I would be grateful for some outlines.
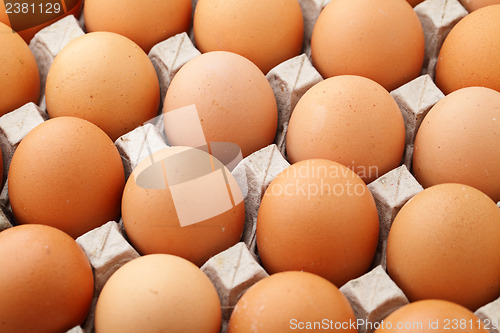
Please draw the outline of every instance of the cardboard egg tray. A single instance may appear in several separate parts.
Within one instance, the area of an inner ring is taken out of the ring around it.
[[[457,0],[427,0],[414,8],[424,28],[426,46],[424,63],[421,76],[391,92],[404,117],[406,133],[406,147],[402,165],[377,179],[368,185],[377,205],[380,223],[380,239],[375,259],[370,272],[344,285],[340,289],[351,303],[357,318],[372,323],[379,322],[396,309],[408,303],[408,299],[386,273],[385,251],[387,238],[391,223],[402,206],[411,198],[423,189],[410,172],[415,135],[423,119],[432,106],[444,96],[433,82],[434,70],[441,45],[451,28],[468,13]],[[259,262],[256,246],[256,223],[258,210],[262,196],[268,185],[279,173],[290,165],[285,158],[285,139],[289,120],[296,103],[309,88],[323,79],[310,62],[310,39],[314,24],[320,12],[330,0],[299,0],[304,14],[304,53],[282,63],[270,71],[267,76],[275,94],[278,106],[278,130],[274,144],[260,150],[245,158],[232,172],[245,194],[246,218],[241,242],[211,258],[201,268],[215,285],[221,302],[223,319],[222,333],[226,331],[227,322],[234,306],[241,294],[256,282],[268,275]],[[68,332],[93,332],[93,316],[98,295],[108,278],[122,265],[140,255],[128,242],[120,221],[111,221],[106,224],[79,237],[77,241],[87,255],[94,271],[95,283],[95,293],[91,311],[84,324]],[[69,15],[41,31],[29,42],[39,67],[43,87],[51,63],[60,50],[71,40],[84,34],[84,22]],[[29,131],[47,119],[44,96],[38,105],[31,103],[0,117],[0,142],[4,164],[4,177],[6,177],[13,154],[19,143]],[[115,143],[121,155],[127,178],[138,163],[151,153],[168,146],[161,121],[161,116],[119,138]],[[182,33],[166,40],[153,47],[149,55],[159,78],[162,100],[173,77],[180,67],[200,53],[194,46],[192,36]],[[14,221],[8,198],[8,179],[0,194],[0,231],[12,226]],[[475,314],[486,322],[500,324],[500,299],[477,309]],[[373,327],[359,326],[359,333],[373,332]],[[489,325],[491,333],[500,333],[499,329]]]

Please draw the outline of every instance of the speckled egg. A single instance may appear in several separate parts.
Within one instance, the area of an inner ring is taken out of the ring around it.
[[[122,215],[124,227],[133,246],[142,254],[164,253],[180,256],[200,266],[213,256],[237,243],[241,239],[245,217],[245,206],[242,193],[236,181],[227,168],[206,152],[193,148],[176,146],[164,149],[156,152],[141,162],[134,170],[125,187],[122,203]]]
[[[188,261],[175,256],[162,254],[142,256],[127,263],[116,271],[105,284],[97,302],[95,322],[96,333],[135,333],[139,332],[148,333],[160,332],[207,333],[219,333],[221,324],[221,310],[218,295],[213,285],[206,275],[197,267]]]
[[[272,143],[277,129],[277,106],[274,94],[269,82],[259,69],[249,60],[235,53],[220,51],[215,51],[203,54],[192,59],[181,68],[174,77],[167,91],[165,99],[163,113],[167,140],[171,145],[192,146],[204,145],[208,142],[227,142],[236,144],[240,147],[244,157]],[[193,109],[183,109],[193,105],[196,110],[193,114],[186,112]]]
[[[446,94],[461,88],[476,86],[486,87],[500,91],[500,48],[500,5],[493,5],[484,7],[473,12],[468,15],[455,25],[446,38],[440,51],[437,63],[435,78],[437,86]]]
[[[18,34],[13,32],[9,27],[0,22],[0,116],[5,114],[18,108],[29,102],[38,103],[38,99],[40,94],[40,78],[37,64],[33,55],[27,44]]]
[[[83,119],[72,117],[60,117],[46,121],[34,128],[21,142],[15,152],[9,169],[8,188],[10,203],[17,222],[23,224],[42,224],[52,226],[64,231],[75,238],[94,228],[98,227],[107,222],[118,218],[120,213],[120,202],[125,181],[123,165],[117,149],[107,135],[95,125]]]
[[[242,55],[256,64],[264,74],[280,63],[299,54],[302,47],[303,35],[303,20],[301,8],[297,0],[243,0],[237,1],[199,0],[196,5],[193,23],[194,35],[197,47],[203,52],[214,51],[229,51]]]
[[[379,228],[377,211],[373,197],[364,182],[350,169],[338,163],[327,160],[313,159],[298,162],[281,172],[271,183],[265,192],[258,212],[256,236],[259,255],[265,269],[271,274],[278,272],[293,270],[302,270],[317,274],[329,280],[339,287],[352,279],[360,276],[368,271],[374,257],[378,241]]]
[[[469,310],[457,304],[451,302],[439,300],[426,300],[415,302],[404,306],[387,316],[375,331],[375,333],[424,333],[441,332],[464,333],[489,333],[489,329],[494,327],[498,324],[487,321],[483,322]]]
[[[84,9],[85,25],[88,32],[103,31],[115,32],[127,37],[136,43],[147,53],[156,44],[170,37],[182,32],[188,32],[191,24],[191,0],[171,0],[167,1],[133,0],[121,0],[117,1],[109,0],[105,1],[95,0],[86,0]]]
[[[85,119],[97,125],[108,134],[113,141],[124,134],[156,116],[158,112],[160,97],[159,82],[154,68],[148,57],[139,46],[127,38],[111,32],[94,32],[74,39],[57,55],[49,71],[46,84],[46,96],[47,110],[50,117],[71,116]]]
[[[474,311],[483,305],[500,297],[500,258],[498,254],[500,250],[500,210],[487,195],[469,186],[458,184],[441,184],[429,188],[418,194],[405,204],[396,217],[390,230],[387,245],[387,265],[388,273],[411,301],[427,299],[441,299],[455,302]]]
[[[94,283],[92,269],[85,254],[78,244],[67,234],[52,227],[41,225],[21,225],[0,232],[0,293],[0,332],[28,333],[37,332],[43,333],[64,332],[76,326],[82,324],[89,311],[94,290]]]
[[[347,74],[364,76],[376,81],[390,91],[395,89],[420,75],[424,57],[424,36],[422,27],[416,14],[410,5],[404,0],[333,0],[325,7],[319,16],[313,31],[311,43],[311,54],[313,63],[324,78],[338,75]]]
[[[418,181],[425,187],[448,182],[457,182],[475,187],[487,194],[495,201],[500,201],[500,92],[482,87],[470,87],[458,90],[448,95],[438,102],[429,112],[424,119],[417,133],[414,147],[413,162],[413,171]]]
[[[405,141],[405,130],[403,118],[397,104],[389,93],[382,86],[371,80],[360,76],[344,75],[325,80],[317,84],[307,91],[299,101],[294,110],[290,119],[286,141],[287,157],[292,163],[311,158],[320,158],[329,159],[345,165],[351,168],[367,183],[371,182],[399,165],[403,154]]]
[[[346,332],[357,333],[355,316],[353,310],[346,298],[335,285],[325,279],[311,273],[294,271],[274,274],[258,282],[244,293],[236,305],[230,319],[228,327],[228,333],[249,333],[304,332],[308,331],[317,332]]]

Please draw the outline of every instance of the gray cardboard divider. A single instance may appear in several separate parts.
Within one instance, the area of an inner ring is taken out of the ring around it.
[[[86,333],[92,333],[94,330],[94,321],[95,309],[99,295],[104,285],[111,275],[122,266],[129,261],[139,257],[139,253],[128,243],[122,234],[118,225],[115,221],[110,221],[102,226],[92,230],[77,238],[76,241],[84,251],[88,258],[93,269],[94,275],[94,294],[89,315],[83,326]]]
[[[125,178],[127,179],[137,165],[151,154],[164,148],[168,147],[161,135],[153,124],[145,124],[145,125],[138,127],[118,138],[115,142],[115,144],[121,156],[125,172]]]
[[[426,0],[413,8],[419,17],[424,32],[425,42],[425,54],[423,67],[421,73],[430,75],[433,80],[434,78],[436,65],[440,49],[445,39],[453,27],[464,17],[468,14],[464,7],[456,0]]]
[[[277,102],[278,112],[278,124],[277,133],[275,139],[275,143],[282,154],[285,155],[286,136],[288,125],[292,112],[299,100],[306,92],[310,88],[324,79],[321,76],[318,72],[312,65],[305,54],[303,54],[286,61],[271,69],[266,76],[273,90]]]
[[[299,0],[299,3],[302,10],[304,23],[304,32],[303,51],[310,59],[311,55],[311,40],[313,29],[319,15],[323,9],[331,0]]]
[[[79,23],[73,15],[68,16],[63,18],[39,31],[32,39],[29,44],[29,46],[35,58],[39,69],[41,82],[41,95],[39,105],[43,110],[46,110],[45,97],[45,85],[48,73],[51,65],[57,55],[71,40],[84,35],[84,32]]]
[[[15,151],[23,138],[33,129],[48,119],[48,115],[35,104],[30,102],[19,108],[0,117],[0,145],[2,152],[4,175],[4,181],[7,177],[11,161]]]
[[[80,326],[77,326],[67,331],[66,333],[89,333],[87,332]]]
[[[410,171],[412,162],[415,138],[422,121],[429,111],[444,95],[434,83],[429,75],[425,74],[392,91],[391,95],[395,100],[399,107],[404,119],[405,127],[405,141],[404,164]]]
[[[368,185],[368,187],[374,197],[378,212],[380,228],[379,231],[379,241],[377,251],[372,266],[376,266],[381,265],[385,270],[386,266],[386,254],[387,240],[392,223],[397,214],[404,204],[423,189],[422,187],[404,165],[402,165],[380,177]]]
[[[278,149],[276,145],[273,144],[250,155],[241,161],[235,168],[232,173],[241,188],[243,193],[247,193],[244,199],[245,203],[245,223],[242,240],[247,246],[251,252],[256,253],[256,227],[258,211],[262,197],[265,191],[273,179],[282,171],[290,165],[284,158]]]
[[[8,178],[4,184],[0,193],[0,210],[1,214],[0,223],[0,231],[4,230],[15,225],[15,220],[9,200],[8,191]]]
[[[474,314],[482,320],[484,324],[484,328],[490,331],[490,333],[500,333],[500,297],[498,299],[478,309]]]
[[[173,78],[179,69],[186,63],[193,58],[201,54],[194,46],[188,35],[184,32],[171,37],[166,40],[155,45],[150,51],[148,55],[154,67],[158,77],[160,85],[160,89],[161,107],[164,101],[167,90]]]
[[[339,289],[348,299],[354,311],[359,324],[358,329],[359,333],[373,333],[375,324],[380,322],[391,313],[400,307],[410,303],[402,291],[390,278],[382,266],[377,266],[375,269],[356,279],[350,281]]]
[[[222,312],[222,321],[228,321],[239,297],[251,286],[262,279],[268,276],[265,270],[258,263],[254,254],[249,251],[245,243],[241,242],[218,254],[207,261],[201,268],[201,269],[210,279],[216,288],[221,302]]]

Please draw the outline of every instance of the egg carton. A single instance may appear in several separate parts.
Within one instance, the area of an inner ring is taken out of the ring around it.
[[[406,132],[405,143],[406,147],[402,165],[368,184],[377,206],[380,224],[379,243],[371,271],[360,277],[350,281],[340,288],[354,309],[357,319],[372,323],[379,322],[398,308],[408,303],[408,299],[386,272],[385,252],[388,233],[395,216],[406,202],[423,189],[410,172],[415,135],[423,119],[432,106],[445,95],[432,83],[438,54],[444,40],[451,28],[468,13],[457,0],[426,0],[414,8],[423,26],[426,45],[424,63],[421,76],[391,92],[403,115]],[[285,140],[290,116],[297,102],[309,88],[323,79],[310,62],[310,43],[313,26],[321,10],[328,4],[329,0],[299,0],[304,15],[304,37],[303,54],[288,60],[272,69],[266,76],[275,92],[278,108],[278,128],[275,143],[256,152],[246,158],[231,172],[246,195],[245,199],[246,211],[245,224],[241,242],[209,259],[201,268],[216,287],[221,302],[223,321],[221,332],[225,332],[228,320],[239,297],[251,286],[268,275],[260,264],[256,244],[256,223],[258,210],[262,196],[272,180],[287,167]],[[94,271],[95,289],[91,310],[84,324],[69,331],[90,333],[94,331],[93,317],[98,296],[107,280],[121,265],[140,256],[127,240],[122,225],[116,221],[111,221],[79,237],[77,241],[87,255]],[[12,155],[22,139],[29,131],[47,119],[45,100],[43,94],[38,105],[31,103],[0,117],[0,143],[4,165],[4,178],[7,176]],[[46,79],[49,68],[58,52],[73,39],[84,34],[84,20],[69,16],[40,31],[29,44],[38,63],[42,82]],[[183,33],[165,40],[152,48],[149,55],[159,78],[162,100],[174,75],[189,60],[200,54],[193,43],[192,34]],[[159,117],[121,137],[115,143],[121,155],[127,178],[138,163],[153,152],[168,146],[163,130],[162,117]],[[8,200],[8,178],[0,194],[0,231],[15,224]],[[500,298],[476,311],[477,317],[490,322],[500,322]],[[362,326],[358,329],[362,333],[373,331],[372,327]],[[490,328],[491,333],[500,333],[498,329]],[[193,8],[197,1],[193,0]]]

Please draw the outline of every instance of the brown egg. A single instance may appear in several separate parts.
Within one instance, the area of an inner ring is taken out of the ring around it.
[[[197,46],[202,52],[217,51],[230,51],[241,55],[249,59],[259,67],[264,74],[282,62],[299,54],[302,48],[303,36],[303,16],[298,0],[245,0],[235,1],[199,0],[195,9],[193,24],[194,34]]]
[[[29,102],[33,102],[37,103],[40,93],[40,80],[38,68],[35,59],[28,46],[18,34],[12,32],[11,28],[0,22],[0,116],[1,116],[20,107]]]
[[[500,93],[487,88],[471,87],[459,90],[448,95],[440,101],[432,108],[424,119],[417,133],[413,158],[413,171],[418,181],[425,187],[443,183],[456,182],[475,187],[490,196],[496,202],[500,200]]]
[[[258,282],[244,293],[236,305],[229,322],[228,333],[266,333],[303,331],[320,332],[357,332],[354,312],[346,298],[337,287],[325,279],[313,274],[305,272],[285,272],[272,275]]]
[[[157,115],[159,104],[159,85],[155,70],[148,57],[141,48],[127,38],[117,34],[108,32],[97,32],[84,35],[71,41],[56,57],[49,71],[46,86],[46,100],[49,117],[72,116],[82,118],[94,123],[106,132],[113,140],[141,125]]]
[[[187,259],[200,266],[211,257],[237,243],[241,238],[245,216],[245,208],[242,193],[235,179],[223,165],[210,155],[200,150],[186,147],[170,147],[159,151],[143,161],[135,168],[125,187],[122,204],[122,216],[125,229],[132,244],[141,254],[164,253],[176,255]]]
[[[0,1],[0,22],[6,24],[19,34],[28,44],[37,32],[64,17],[69,15],[73,15],[78,18],[81,12],[83,0],[64,0],[62,1],[26,2]],[[20,9],[20,13],[15,12]]]
[[[23,139],[14,154],[9,172],[9,197],[16,220],[22,224],[41,224],[53,226],[67,233],[75,238],[90,230],[118,217],[120,212],[120,202],[124,184],[124,172],[122,162],[117,149],[107,135],[96,126],[87,121],[72,117],[62,117],[46,121],[35,128]]]
[[[241,149],[244,157],[272,143],[274,139],[277,127],[277,107],[275,98],[272,88],[264,75],[253,63],[243,57],[233,53],[220,51],[207,53],[194,58],[182,67],[173,79],[168,89],[164,104],[165,130],[167,139],[171,145],[193,146],[192,142],[200,142],[197,138],[201,136],[201,144],[208,142],[228,142],[237,144]],[[190,105],[195,105],[198,114],[192,117],[184,111],[185,116],[175,116],[180,113],[171,112]]]
[[[446,38],[440,51],[436,69],[435,80],[438,87],[446,94],[464,87],[479,86],[491,88],[500,91],[500,48],[500,5],[485,7],[475,11],[464,18],[452,29]]]
[[[390,91],[397,88],[415,78],[420,74],[424,57],[424,34],[419,20],[412,8],[406,1],[398,0],[336,0],[329,3],[320,14],[313,30],[311,45],[312,62],[324,78],[345,74],[364,76],[374,80]]]
[[[134,259],[117,270],[106,283],[97,302],[95,322],[96,333],[112,333],[119,332],[124,333],[173,332],[196,333],[219,333],[221,324],[221,311],[219,299],[216,290],[206,275],[196,266],[184,259],[170,255],[160,254],[155,254]]]
[[[377,245],[379,228],[377,211],[373,197],[364,182],[347,167],[332,161],[315,159],[299,162],[286,169],[273,180],[265,192],[258,214],[256,235],[259,253],[264,267],[270,274],[290,270],[303,270],[325,277],[339,287],[351,279],[356,278],[367,272],[373,259]]]
[[[150,1],[146,0],[139,1],[137,0],[109,0],[105,1],[95,0],[86,0],[84,9],[85,25],[88,32],[103,31],[115,32],[127,37],[136,43],[147,53],[156,44],[170,37],[179,33],[188,31],[191,23],[191,0]]]
[[[25,225],[14,227],[0,232],[0,281],[0,332],[28,333],[37,332],[44,333],[65,332],[73,327],[82,323],[86,317],[90,307],[94,289],[94,283],[92,269],[84,253],[77,243],[68,235],[52,227],[40,225]]]
[[[462,5],[467,9],[467,11],[471,12],[486,6],[500,4],[500,0],[459,0]]]
[[[346,75],[327,79],[317,84],[307,91],[299,101],[292,114],[289,125],[286,144],[288,158],[292,163],[311,158],[321,158],[333,160],[352,168],[367,184],[399,165],[404,151],[405,135],[404,121],[396,102],[384,88],[372,80],[357,76]]]
[[[401,333],[405,332],[410,333],[426,333],[439,332],[462,333],[489,333],[485,323],[483,322],[469,310],[457,304],[451,302],[439,300],[426,300],[416,302],[403,306],[385,318],[379,328],[375,330],[375,333],[382,333],[386,332]]]
[[[389,234],[387,249],[387,267],[390,275],[411,301],[426,299],[441,299],[456,302],[474,311],[481,306],[500,297],[500,242],[500,211],[494,202],[483,193],[469,186],[458,184],[441,184],[429,188],[418,194],[403,207],[396,217]]]

